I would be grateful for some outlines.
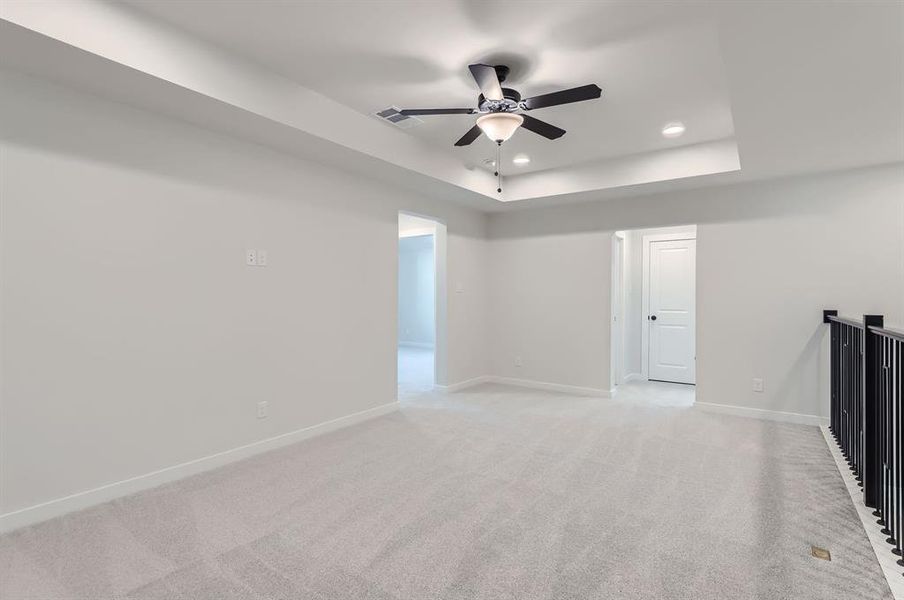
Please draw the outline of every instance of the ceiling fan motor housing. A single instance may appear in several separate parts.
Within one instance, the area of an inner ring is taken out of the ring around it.
[[[511,112],[520,109],[521,94],[512,88],[502,88],[503,96],[503,100],[487,100],[483,94],[478,95],[478,105],[480,112]]]

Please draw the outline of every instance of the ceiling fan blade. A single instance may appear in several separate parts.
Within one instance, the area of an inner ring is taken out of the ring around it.
[[[484,97],[489,100],[503,100],[503,92],[495,68],[492,66],[480,64],[471,64],[469,69]]]
[[[478,110],[470,108],[440,108],[436,109],[404,109],[399,111],[399,114],[408,116],[427,115],[467,114],[475,114]]]
[[[522,114],[523,119],[522,127],[549,139],[556,139],[562,137],[566,132],[565,130],[530,116]]]
[[[601,88],[594,84],[587,85],[524,99],[522,103],[527,110],[542,108],[599,98],[602,92]]]
[[[477,139],[481,135],[482,131],[476,124],[453,145],[458,146],[464,146],[469,145]]]

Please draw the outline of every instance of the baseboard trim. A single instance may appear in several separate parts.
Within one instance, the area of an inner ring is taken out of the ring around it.
[[[697,401],[694,406],[702,410],[715,413],[774,421],[815,426],[828,425],[828,419],[824,417],[790,412],[775,411],[755,408],[702,402]]]
[[[606,391],[606,390],[531,380],[490,375],[484,375],[445,386],[438,385],[434,386],[437,390],[453,393],[467,389],[480,384],[492,383],[567,394],[573,395],[597,397],[614,397],[615,390]]]
[[[491,376],[479,376],[477,377],[444,386],[439,385],[433,386],[438,390],[452,393],[466,389],[481,384],[491,382]]]
[[[401,341],[397,344],[402,347],[407,347],[423,349],[427,349],[434,350],[434,344],[430,343]]]
[[[321,435],[393,412],[400,407],[397,401],[386,404],[293,431],[197,459],[46,502],[0,515],[0,534],[99,504],[222,466],[259,454]]]
[[[633,381],[645,381],[648,379],[640,373],[630,373],[623,378],[623,382],[626,383]]]
[[[563,393],[573,395],[608,398],[612,396],[612,392],[607,390],[540,381],[507,377],[493,376],[488,376],[488,382],[521,387],[539,390]]]
[[[900,568],[896,563],[896,556],[890,552],[891,548],[886,541],[887,536],[882,534],[880,526],[876,525],[876,519],[872,514],[872,510],[864,505],[862,491],[827,426],[823,425],[820,429],[859,517],[865,533],[871,545],[888,583],[893,595],[896,600],[904,600],[904,578],[901,577]]]

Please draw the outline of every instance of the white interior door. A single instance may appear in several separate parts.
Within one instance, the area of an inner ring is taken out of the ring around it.
[[[647,317],[649,321],[649,358],[648,379],[691,384],[695,383],[695,287],[696,239],[683,240],[651,241],[649,255],[649,311]]]

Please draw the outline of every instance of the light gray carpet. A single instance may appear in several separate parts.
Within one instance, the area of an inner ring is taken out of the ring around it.
[[[189,479],[13,533],[0,540],[0,595],[5,600],[24,598],[245,599],[621,598],[628,599],[874,599],[891,597],[837,470],[818,429],[703,413],[671,402],[648,403],[646,388],[627,389],[622,400],[580,398],[485,385],[470,392],[449,395],[429,394],[406,401],[402,411]],[[832,562],[810,557],[810,543],[830,549]]]

